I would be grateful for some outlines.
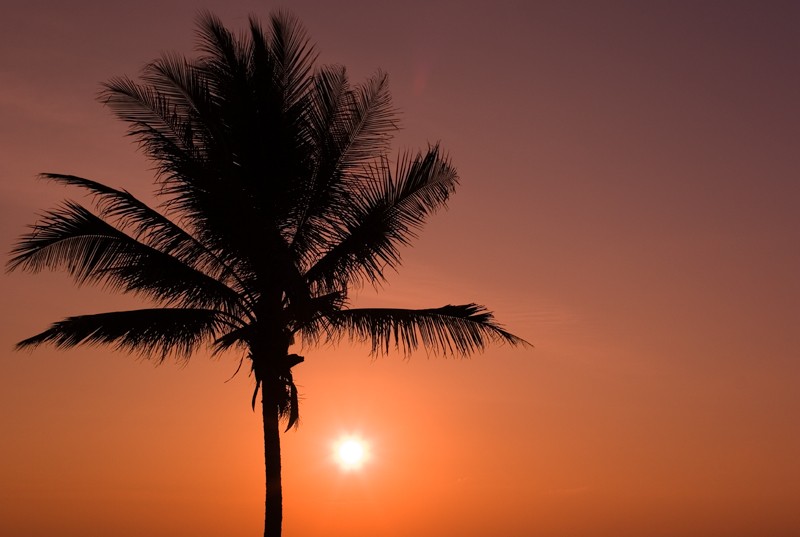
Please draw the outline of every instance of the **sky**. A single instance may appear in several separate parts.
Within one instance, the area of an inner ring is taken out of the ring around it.
[[[125,127],[95,100],[102,82],[121,74],[132,75],[165,50],[193,55],[195,13],[210,8],[231,28],[243,28],[250,13],[264,18],[278,6],[298,14],[320,52],[320,62],[345,64],[354,82],[386,70],[404,128],[394,138],[396,151],[442,141],[462,179],[447,211],[435,215],[380,294],[367,287],[356,296],[358,305],[426,307],[473,302],[487,305],[509,330],[533,343],[534,349],[497,346],[466,360],[416,356],[371,359],[366,348],[353,344],[303,349],[306,361],[293,370],[302,395],[300,428],[283,435],[284,531],[285,537],[583,536],[786,537],[800,534],[800,329],[800,150],[800,4],[789,1],[620,2],[426,1],[389,2],[301,0],[279,4],[246,0],[131,2],[6,0],[0,18],[0,239],[4,254],[41,212],[79,193],[34,179],[39,172],[70,173],[92,178],[152,200],[152,166],[125,135]],[[67,275],[13,273],[0,276],[0,534],[17,536],[251,536],[263,531],[263,485],[261,417],[250,409],[253,379],[235,372],[239,357],[198,354],[186,366],[152,363],[105,348],[13,352],[13,345],[64,316],[137,307],[139,301],[73,285]],[[360,470],[344,472],[331,460],[333,442],[349,434],[369,441],[371,457]]]

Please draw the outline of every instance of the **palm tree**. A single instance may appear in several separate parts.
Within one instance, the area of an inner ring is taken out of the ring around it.
[[[192,60],[168,53],[145,67],[139,83],[125,76],[106,83],[100,97],[129,128],[129,133],[156,165],[160,211],[153,209],[126,191],[73,175],[46,173],[45,178],[89,192],[91,209],[71,200],[48,212],[14,247],[8,270],[66,269],[79,284],[90,283],[145,296],[155,304],[153,308],[68,317],[16,345],[21,349],[49,343],[61,348],[85,344],[105,344],[163,362],[166,358],[186,359],[203,344],[211,344],[215,352],[238,349],[254,374],[253,408],[261,389],[266,476],[265,536],[280,536],[282,520],[280,437],[282,421],[287,432],[298,421],[298,396],[291,369],[304,358],[288,351],[294,343],[315,344],[349,338],[371,343],[373,353],[411,352],[420,347],[444,354],[467,355],[493,342],[525,343],[499,326],[484,307],[470,303],[422,310],[348,308],[348,292],[366,283],[380,286],[387,270],[400,264],[399,248],[411,242],[429,215],[444,205],[457,184],[457,173],[436,144],[417,154],[405,154],[391,167],[385,153],[397,121],[384,74],[378,73],[361,85],[350,86],[343,66],[314,67],[315,53],[298,21],[284,12],[271,15],[267,29],[251,16],[248,33],[235,36],[208,12],[199,19],[200,57]]]

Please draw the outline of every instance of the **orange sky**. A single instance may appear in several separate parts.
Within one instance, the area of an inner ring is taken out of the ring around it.
[[[592,536],[781,537],[800,534],[800,329],[800,150],[800,4],[793,2],[336,2],[297,0],[290,3],[320,47],[322,61],[343,63],[357,81],[379,68],[387,71],[406,128],[397,135],[397,147],[421,147],[440,138],[459,170],[463,182],[448,212],[436,215],[382,296],[363,290],[360,303],[420,307],[476,301],[488,305],[508,328],[535,343],[535,350],[493,348],[469,361],[395,357],[372,362],[360,346],[310,349],[295,375],[302,393],[300,430],[284,435],[285,537]],[[197,355],[185,369],[172,364],[160,367],[103,349],[13,353],[12,344],[66,315],[129,307],[136,301],[74,287],[64,274],[13,274],[0,277],[0,536],[259,536],[263,519],[263,471],[260,416],[249,408],[253,380],[242,374],[225,384],[239,360]],[[76,173],[147,196],[151,189],[150,167],[105,108],[93,101],[101,82],[119,74],[132,74],[164,49],[192,53],[194,10],[210,7],[229,25],[243,27],[248,12],[266,16],[273,4],[251,1],[32,2],[5,3],[0,21],[0,243],[6,252],[36,213],[75,193],[33,179],[38,172]],[[331,442],[344,433],[359,433],[372,442],[372,461],[360,472],[342,473],[329,459]]]

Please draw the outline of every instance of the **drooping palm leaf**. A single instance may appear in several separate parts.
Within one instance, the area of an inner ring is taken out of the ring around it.
[[[284,390],[283,397],[279,398],[278,410],[280,417],[286,421],[286,426],[285,430],[287,431],[298,424],[299,416],[299,397],[298,390],[294,382],[290,371],[286,376],[282,377],[284,385]]]
[[[118,349],[136,352],[148,358],[153,358],[160,362],[172,354],[177,358],[186,359],[204,343],[210,341],[219,334],[231,329],[231,324],[235,319],[220,311],[200,309],[164,308],[114,312],[70,317],[52,324],[50,328],[17,344],[18,349],[35,347],[44,343],[50,343],[59,348],[67,348],[79,345],[111,345]]]
[[[373,308],[355,309],[337,311],[318,319],[308,327],[310,335],[316,336],[320,330],[325,332],[329,341],[337,341],[346,337],[369,343],[373,354],[387,354],[393,347],[407,355],[421,347],[432,352],[447,355],[469,355],[481,350],[491,343],[507,343],[513,345],[529,345],[525,341],[507,331],[494,320],[492,313],[482,306],[474,304],[461,305],[449,305],[439,308],[413,310]]]

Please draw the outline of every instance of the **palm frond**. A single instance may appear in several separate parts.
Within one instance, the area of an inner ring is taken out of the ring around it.
[[[161,187],[161,194],[165,196],[163,204],[168,210],[197,225],[201,223],[202,215],[193,202],[195,197],[211,190],[215,195],[219,189],[212,188],[226,164],[233,161],[228,144],[227,126],[209,99],[211,90],[196,73],[197,68],[181,66],[178,59],[153,62],[146,67],[143,76],[149,80],[148,85],[140,85],[125,77],[116,77],[106,84],[100,99],[110,107],[117,117],[129,125],[128,134],[136,140],[142,150],[155,162]]]
[[[510,333],[495,321],[493,315],[485,307],[474,304],[461,305],[449,305],[438,308],[417,310],[372,308],[341,310],[315,320],[320,326],[309,326],[308,332],[314,337],[320,330],[326,333],[328,341],[335,342],[346,337],[370,344],[372,355],[386,354],[393,348],[407,355],[421,347],[436,354],[467,356],[481,350],[491,343],[507,343],[513,345],[529,345],[526,341]],[[303,339],[309,345],[315,341]]]
[[[458,183],[457,173],[446,157],[441,155],[438,146],[433,146],[424,154],[420,153],[412,158],[408,155],[400,159],[394,177],[385,159],[378,162],[369,170],[353,206],[341,208],[344,225],[334,230],[336,241],[313,265],[305,274],[308,281],[328,290],[346,288],[353,283],[367,282],[378,283],[383,281],[385,268],[396,268],[400,262],[399,248],[410,243],[431,213],[444,206]]]
[[[197,34],[199,50],[205,53],[202,61],[221,79],[235,77],[243,73],[246,68],[246,49],[223,24],[220,19],[209,11],[201,11],[197,19]]]
[[[144,294],[165,303],[219,308],[241,313],[247,310],[237,293],[218,280],[169,255],[140,242],[114,227],[85,208],[75,203],[67,202],[61,209],[48,212],[29,234],[22,236],[12,251],[12,256],[8,263],[8,270],[22,269],[35,273],[45,269],[65,268],[79,284],[90,283],[103,283],[113,289]]]
[[[315,75],[306,106],[306,112],[313,143],[319,153],[319,175],[325,177],[332,176],[334,171],[352,169],[362,165],[385,153],[389,148],[392,133],[398,129],[398,113],[393,105],[388,85],[388,75],[380,71],[363,83],[350,89],[343,66],[322,67]]]
[[[334,312],[342,309],[346,303],[346,295],[342,292],[337,291],[318,296],[315,296],[304,302],[299,302],[289,303],[284,310],[284,322],[291,330],[295,332],[306,326],[318,317],[327,315]]]
[[[354,192],[360,189],[361,185],[355,170],[388,151],[392,131],[397,130],[397,112],[392,104],[386,75],[380,72],[363,84],[350,90],[344,68],[323,68],[315,74],[313,87],[307,105],[310,143],[316,154],[313,181],[303,190],[303,198],[297,203],[303,209],[294,234],[292,247],[305,265],[328,244],[332,226],[341,225],[339,213],[351,203]]]
[[[218,354],[236,346],[247,347],[251,344],[253,331],[253,325],[248,324],[227,332],[216,339],[213,343],[213,354]]]
[[[99,215],[105,219],[110,218],[115,220],[114,227],[123,232],[132,230],[132,238],[176,259],[187,265],[203,272],[237,290],[247,302],[252,303],[253,298],[243,283],[240,275],[236,274],[235,269],[227,264],[215,253],[178,225],[125,190],[119,190],[95,181],[72,175],[45,173],[39,176],[62,184],[83,188],[94,196]]]
[[[279,416],[286,421],[286,427],[285,431],[289,431],[293,426],[297,426],[299,422],[299,397],[298,390],[293,380],[293,375],[289,372],[287,376],[282,377],[284,384],[284,392],[283,396],[279,401],[278,410]]]
[[[173,110],[180,118],[190,122],[194,125],[205,125],[207,120],[214,119],[211,98],[208,85],[208,80],[196,62],[176,53],[163,53],[159,58],[146,65],[142,71],[141,78],[156,94],[163,97],[173,105]]]
[[[108,105],[118,118],[129,124],[128,135],[134,138],[146,154],[158,162],[166,155],[171,155],[171,161],[195,150],[191,126],[186,115],[168,96],[152,87],[139,84],[127,77],[114,77],[104,84],[104,88],[99,97],[104,104]]]
[[[230,329],[232,318],[220,311],[197,309],[164,308],[135,310],[69,317],[53,324],[48,329],[17,344],[17,349],[33,348],[43,344],[52,344],[59,348],[68,348],[80,345],[110,345],[119,350],[132,351],[161,362],[171,355],[179,359],[186,359],[203,344]]]
[[[276,70],[277,80],[284,96],[284,103],[288,109],[294,106],[305,92],[310,81],[309,75],[317,55],[315,48],[311,43],[303,26],[295,16],[285,11],[277,11],[270,17],[271,35],[270,49],[276,64]],[[252,35],[256,36],[260,27],[258,21],[251,16],[250,23]]]
[[[339,158],[341,165],[349,169],[361,165],[388,150],[392,132],[398,130],[398,110],[393,106],[388,84],[388,75],[380,71],[356,88],[349,99],[346,119],[340,127],[339,138],[340,150],[342,154]]]

